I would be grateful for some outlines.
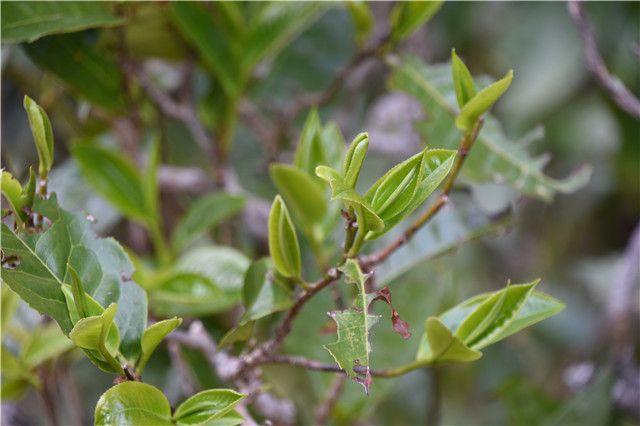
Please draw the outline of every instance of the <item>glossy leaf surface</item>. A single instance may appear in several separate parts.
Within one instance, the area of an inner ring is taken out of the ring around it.
[[[157,347],[162,341],[162,340],[182,323],[182,319],[175,317],[167,320],[160,321],[148,327],[144,332],[141,338],[140,345],[141,343],[141,356],[136,370],[138,374],[141,374],[147,362]]]
[[[134,381],[126,381],[115,386],[106,391],[100,398],[96,406],[94,419],[95,425],[116,426],[152,425],[169,426],[174,424],[171,420],[171,408],[167,399],[161,391],[151,385]]]
[[[233,409],[237,403],[243,399],[244,395],[228,389],[212,389],[197,393],[178,406],[174,414],[174,419],[178,425],[197,425],[206,424],[222,417]]]

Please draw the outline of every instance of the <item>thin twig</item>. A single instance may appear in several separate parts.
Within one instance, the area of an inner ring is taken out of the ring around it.
[[[596,78],[599,83],[609,94],[614,102],[621,108],[635,118],[640,119],[640,102],[617,77],[610,74],[607,69],[603,59],[598,50],[593,28],[587,18],[582,7],[581,2],[577,1],[569,1],[568,6],[569,12],[577,26],[581,37],[584,49],[586,65],[589,70]]]

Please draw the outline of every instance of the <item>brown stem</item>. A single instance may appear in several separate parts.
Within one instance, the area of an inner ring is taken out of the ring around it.
[[[598,82],[609,94],[615,103],[621,108],[635,118],[640,119],[640,102],[627,88],[618,78],[610,74],[607,69],[603,59],[598,50],[593,28],[587,18],[582,7],[581,2],[575,1],[569,1],[568,6],[569,12],[576,24],[580,33],[584,49],[586,65],[589,70],[595,77]]]

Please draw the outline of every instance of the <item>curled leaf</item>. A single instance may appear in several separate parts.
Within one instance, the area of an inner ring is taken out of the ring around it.
[[[343,163],[343,182],[346,188],[354,189],[356,185],[362,166],[365,157],[368,149],[369,142],[368,133],[364,132],[359,134],[355,137],[348,150]]]
[[[474,82],[469,70],[457,55],[455,49],[452,49],[452,74],[456,96],[460,108],[461,108],[476,95],[476,90]]]
[[[44,177],[52,167],[54,154],[52,128],[48,117],[45,111],[34,101],[29,97],[25,95],[24,100],[24,107],[27,113],[31,130],[33,136],[39,159],[39,176]]]
[[[301,269],[301,263],[300,250],[295,230],[285,203],[278,194],[274,199],[269,216],[269,249],[276,268],[281,274],[287,277],[300,277]]]
[[[409,330],[409,324],[405,321],[401,319],[397,310],[393,307],[390,289],[386,286],[374,293],[373,297],[369,303],[369,308],[376,301],[380,300],[386,302],[390,307],[392,312],[391,315],[391,319],[393,330],[399,334],[405,339],[411,338],[411,333]]]

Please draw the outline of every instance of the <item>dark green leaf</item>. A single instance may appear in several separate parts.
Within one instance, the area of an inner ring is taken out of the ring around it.
[[[443,3],[442,1],[403,1],[395,4],[391,12],[390,17],[392,32],[392,39],[396,41],[402,40],[410,35],[428,21],[439,9]]]
[[[460,108],[463,108],[467,102],[476,96],[476,90],[474,82],[469,70],[457,55],[455,49],[452,49],[452,77],[454,84],[457,101]]]
[[[179,425],[197,425],[206,424],[222,417],[231,411],[236,404],[242,400],[245,396],[232,390],[226,389],[212,389],[197,393],[182,403],[175,411],[173,418]]]
[[[282,199],[278,194],[274,199],[269,216],[269,249],[276,268],[281,274],[288,277],[299,278],[301,271],[301,263],[300,250],[295,230],[286,206]]]
[[[6,2],[2,4],[1,11],[1,37],[4,42],[15,43],[27,41],[32,42],[45,35],[78,31],[90,28],[110,26],[122,24],[125,20],[110,13],[108,4],[99,2],[71,1],[67,2],[59,1],[55,2],[49,1],[33,1],[31,2]]]
[[[324,219],[327,213],[327,205],[325,197],[325,192],[312,176],[301,170],[293,166],[282,164],[274,164],[270,166],[270,175],[279,192],[285,200],[288,206],[290,206],[295,217],[300,219],[308,234],[312,233],[313,227]]]
[[[155,211],[151,211],[151,207],[147,199],[147,192],[141,176],[134,166],[122,156],[109,149],[87,143],[79,143],[73,147],[72,152],[79,164],[83,174],[91,186],[125,215],[145,224],[152,220],[155,215]]]
[[[245,201],[243,197],[232,195],[225,193],[214,193],[202,197],[195,202],[188,210],[176,226],[173,236],[173,244],[177,251],[184,249],[186,245],[196,239],[228,218],[236,214],[244,207]]]
[[[94,419],[95,425],[115,426],[130,425],[146,425],[169,426],[173,425],[171,418],[171,408],[167,399],[160,390],[148,384],[134,381],[128,381],[119,384],[106,391],[100,398],[96,406]]]
[[[51,72],[64,82],[81,96],[93,103],[108,110],[121,110],[124,106],[122,86],[122,75],[115,61],[104,55],[93,47],[88,45],[83,34],[78,33],[46,37],[31,44],[26,44],[24,48],[29,56],[35,63]]]

